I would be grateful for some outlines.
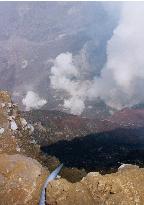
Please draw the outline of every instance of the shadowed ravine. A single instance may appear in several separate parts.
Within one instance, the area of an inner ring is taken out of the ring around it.
[[[61,162],[63,162],[66,167],[75,167],[79,169],[84,168],[87,172],[92,171],[99,171],[102,173],[107,173],[116,171],[119,166],[123,163],[135,164],[142,167],[144,163],[144,128],[139,128],[137,129],[116,129],[112,131],[95,134],[91,134],[84,137],[74,139],[70,141],[62,140],[64,141],[59,141],[51,145],[46,146],[42,146],[41,149],[45,154],[57,157]]]

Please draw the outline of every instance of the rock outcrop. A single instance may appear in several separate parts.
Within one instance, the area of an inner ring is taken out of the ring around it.
[[[144,169],[140,169],[139,167],[130,165],[120,169],[117,173],[109,174],[103,176],[98,173],[90,173],[79,182],[73,184],[63,179],[57,180],[59,181],[54,181],[50,183],[47,189],[47,203],[50,205],[74,205],[72,204],[79,205],[113,205],[111,204],[118,205],[140,205],[144,204]]]
[[[11,99],[8,93],[3,91],[1,91],[0,94],[0,128],[4,131],[0,133],[0,153],[4,152],[11,153],[16,152],[16,151],[18,147],[17,140],[16,142],[15,134],[13,130],[12,131],[10,125],[10,120],[12,120],[13,113],[12,112],[12,106]]]
[[[49,172],[44,168],[42,166],[38,161],[26,156],[32,156],[36,158],[36,153],[38,154],[37,148],[31,143],[31,132],[33,131],[32,126],[28,124],[24,118],[22,118],[19,110],[16,104],[12,103],[9,93],[4,91],[0,91],[0,205],[22,205],[27,204],[32,205],[36,205],[38,204],[41,188],[44,181]]]
[[[126,166],[122,166],[117,173],[109,174],[103,176],[97,172],[90,173],[79,182],[75,183],[71,183],[64,179],[63,178],[50,182],[47,188],[47,192],[46,196],[47,204],[52,205],[103,205],[101,204],[110,205],[114,204],[117,205],[142,205],[144,202],[144,180],[143,182],[144,174],[144,170],[136,166],[128,165]],[[18,154],[14,155],[0,154],[0,204],[3,205],[37,205],[39,200],[41,189],[43,185],[45,179],[48,173],[37,161],[27,157]]]
[[[34,128],[31,124],[27,123],[27,121],[22,117],[17,105],[13,103],[10,96],[8,92],[4,91],[0,91],[0,153],[7,153],[11,154],[20,153],[25,154],[34,158],[36,158],[35,156],[39,154],[38,146],[35,145],[31,136],[32,133]]]

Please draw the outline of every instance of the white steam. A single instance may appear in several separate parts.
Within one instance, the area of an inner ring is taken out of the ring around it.
[[[52,87],[56,89],[61,89],[67,92],[68,93],[70,98],[64,100],[64,106],[65,108],[70,110],[72,114],[81,114],[85,107],[84,100],[85,102],[86,97],[85,92],[86,94],[86,90],[89,86],[86,85],[90,83],[88,82],[80,80],[80,75],[79,71],[75,66],[73,63],[72,54],[70,53],[63,53],[59,55],[55,58],[54,65],[51,69],[51,77],[50,75],[51,83]]]
[[[116,28],[113,33],[113,35],[107,44],[107,61],[104,67],[101,71],[101,76],[96,76],[91,80],[87,80],[81,77],[84,75],[83,70],[75,66],[72,54],[68,53],[64,53],[57,56],[54,62],[54,65],[51,69],[51,84],[53,88],[63,90],[69,94],[69,98],[64,100],[64,107],[69,109],[72,113],[77,114],[81,114],[85,107],[85,100],[87,99],[92,100],[98,97],[105,101],[106,104],[114,108],[119,109],[124,107],[131,106],[135,104],[144,102],[144,95],[143,91],[144,85],[144,2],[129,2],[127,3],[123,3],[121,10],[121,14],[118,26]]]
[[[24,97],[22,101],[23,105],[27,106],[26,107],[27,112],[28,111],[32,109],[38,109],[45,105],[47,102],[45,99],[41,99],[39,96],[39,95],[32,91],[28,91],[25,97],[25,99]]]
[[[139,2],[138,3],[134,2],[132,3],[128,2],[123,4],[121,12],[121,16],[119,24],[115,30],[114,29],[113,35],[107,45],[107,62],[101,73],[100,85],[96,79],[94,88],[97,89],[97,87],[102,86],[103,89],[99,92],[100,97],[104,99],[107,104],[111,106],[119,109],[123,107],[130,106],[144,101],[143,86],[144,88],[144,57],[143,59],[144,51],[144,4]]]
[[[84,101],[81,99],[77,97],[78,98],[74,97],[69,98],[71,99],[64,100],[64,107],[69,110],[71,111],[71,113],[79,115],[82,113],[85,107]]]

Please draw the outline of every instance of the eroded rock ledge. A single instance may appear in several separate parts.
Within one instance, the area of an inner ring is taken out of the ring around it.
[[[103,205],[101,204],[109,205],[113,205],[111,204],[118,205],[140,205],[144,204],[144,170],[136,166],[130,165],[119,170],[117,173],[109,174],[103,176],[97,172],[90,173],[79,182],[74,184],[70,183],[64,179],[57,180],[50,183],[47,190],[47,203],[50,205],[74,205],[72,204],[79,205]]]

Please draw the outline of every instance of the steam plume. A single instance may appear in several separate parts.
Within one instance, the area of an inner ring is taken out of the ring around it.
[[[121,13],[119,23],[115,29],[111,38],[107,43],[107,61],[105,65],[101,70],[100,76],[95,76],[93,79],[89,80],[80,77],[84,75],[83,70],[75,66],[74,61],[74,57],[69,53],[64,53],[59,55],[55,60],[54,65],[51,69],[51,84],[53,88],[57,89],[61,89],[65,91],[69,94],[69,98],[64,100],[64,106],[69,109],[72,113],[77,114],[81,114],[85,107],[85,100],[87,99],[92,100],[98,97],[105,101],[106,104],[114,108],[118,109],[140,103],[144,102],[144,94],[143,90],[144,86],[144,43],[144,7],[143,2],[129,2],[127,3],[123,3],[121,10]]]
[[[25,97],[26,98],[23,98],[22,102],[24,106],[25,104],[26,108],[27,111],[33,109],[38,109],[45,105],[47,102],[45,99],[41,99],[36,93],[32,91],[28,91]]]
[[[63,53],[59,55],[58,55],[55,60],[54,65],[51,69],[51,77],[50,75],[51,83],[52,87],[56,89],[61,89],[65,91],[70,95],[69,99],[65,99],[64,102],[64,106],[65,108],[70,110],[72,114],[81,114],[81,113],[85,107],[85,106],[84,102],[86,97],[85,93],[88,86],[87,87],[88,82],[84,81],[84,85],[82,80],[80,80],[80,75],[79,71],[73,63],[72,53]]]
[[[133,105],[144,101],[143,86],[144,88],[144,60],[143,56],[144,50],[144,7],[143,2],[141,3],[132,2],[132,3],[128,2],[123,4],[121,12],[121,17],[118,25],[114,31],[112,38],[108,41],[107,46],[107,61],[105,66],[101,72],[101,79],[97,80],[97,77],[94,84],[95,84],[94,88],[99,91],[98,95],[103,99],[104,99],[107,104],[118,109],[128,106],[132,106]],[[100,86],[100,90],[98,89]]]

